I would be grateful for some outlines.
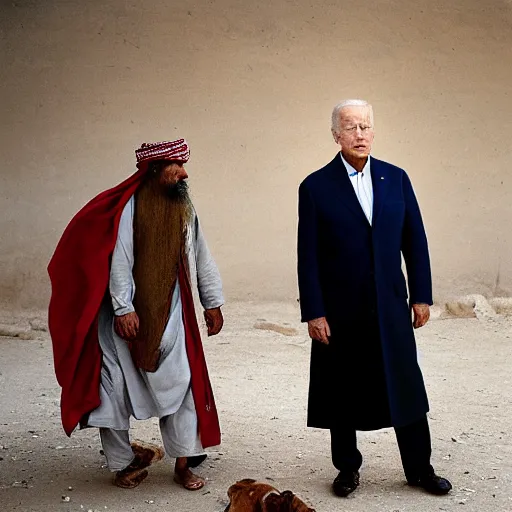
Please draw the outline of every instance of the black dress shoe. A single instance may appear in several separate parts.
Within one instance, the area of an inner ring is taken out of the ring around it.
[[[432,471],[424,475],[417,478],[417,479],[408,481],[409,485],[422,487],[426,491],[432,494],[439,495],[445,495],[452,489],[452,485],[447,479],[437,476],[432,469]]]
[[[332,487],[333,490],[336,495],[342,497],[346,497],[356,489],[359,485],[360,477],[358,472],[340,472],[333,482]]]

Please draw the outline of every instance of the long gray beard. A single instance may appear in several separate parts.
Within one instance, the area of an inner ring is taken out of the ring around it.
[[[186,181],[182,180],[173,185],[169,185],[167,188],[167,194],[170,199],[177,204],[179,204],[183,209],[185,225],[188,226],[193,217],[194,211],[191,199],[190,200],[188,183]]]
[[[188,191],[189,190],[187,181],[181,180],[175,184],[167,186],[167,191],[168,195],[171,199],[182,200],[186,200],[190,201]]]

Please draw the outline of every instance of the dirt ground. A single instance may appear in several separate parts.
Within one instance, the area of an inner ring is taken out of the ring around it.
[[[335,498],[329,487],[336,473],[330,461],[328,432],[305,428],[309,354],[309,343],[305,329],[297,322],[298,312],[293,304],[240,304],[225,307],[226,326],[218,337],[204,341],[223,429],[223,442],[198,470],[209,480],[206,488],[196,493],[185,491],[172,482],[172,461],[166,460],[151,468],[149,477],[136,490],[123,490],[113,486],[102,455],[97,430],[78,431],[67,439],[61,427],[59,415],[59,388],[54,377],[50,339],[42,330],[38,340],[0,337],[0,509],[7,511],[181,511],[223,511],[227,503],[226,489],[238,479],[249,477],[270,482],[281,490],[291,489],[319,511],[360,512],[512,511],[512,443],[510,427],[512,419],[512,318],[435,320],[417,333],[420,358],[431,401],[430,419],[434,448],[433,463],[438,473],[451,478],[455,490],[446,497],[433,497],[405,485],[393,432],[388,430],[360,434],[360,446],[365,458],[360,488],[348,499]],[[133,422],[133,437],[150,441],[159,439],[156,421]]]

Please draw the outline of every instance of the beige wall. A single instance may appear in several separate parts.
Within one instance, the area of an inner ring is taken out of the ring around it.
[[[342,97],[364,97],[374,104],[377,125],[374,155],[408,169],[424,212],[431,248],[437,300],[464,292],[512,293],[512,183],[510,142],[512,131],[512,5],[510,1],[452,0],[339,1],[274,0],[148,1],[15,0],[1,3],[2,47],[0,69],[2,135],[1,139],[0,302],[15,307],[45,307],[49,292],[45,268],[61,232],[73,214],[94,194],[119,182],[134,170],[134,148],[144,141],[187,137],[193,153],[188,167],[193,196],[211,246],[223,274],[229,299],[295,299],[296,189],[301,179],[330,160],[336,151],[329,129],[330,108]]]

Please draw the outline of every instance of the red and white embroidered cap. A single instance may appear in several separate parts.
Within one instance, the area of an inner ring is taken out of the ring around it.
[[[180,139],[173,141],[167,141],[152,143],[143,143],[140,148],[136,149],[135,153],[137,161],[137,167],[140,169],[153,161],[160,160],[173,160],[185,163],[189,160],[190,154],[190,149],[185,139]]]

